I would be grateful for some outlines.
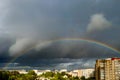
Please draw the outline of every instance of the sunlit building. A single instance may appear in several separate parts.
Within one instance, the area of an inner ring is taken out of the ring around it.
[[[96,60],[95,68],[95,72],[96,80],[120,80],[120,58],[110,58],[106,59],[102,59]]]
[[[85,76],[85,78],[94,77],[94,71],[96,70],[92,69],[80,69],[78,70],[74,70],[69,73],[70,74],[75,77],[76,76],[80,77]]]
[[[34,69],[33,71],[38,75],[40,75],[47,72],[51,72],[51,70],[38,70]]]
[[[60,72],[67,72],[67,69],[61,69]]]

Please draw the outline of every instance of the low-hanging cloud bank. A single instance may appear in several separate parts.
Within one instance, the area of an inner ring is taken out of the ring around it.
[[[108,48],[106,48],[102,46],[94,44],[78,41],[74,41],[71,40],[67,41],[60,41],[54,42],[50,41],[50,43],[43,42],[39,44],[34,43],[34,45],[31,45],[30,42],[28,46],[28,44],[24,45],[26,44],[24,42],[20,41],[19,44],[20,42],[23,43],[25,44],[22,44],[23,46],[23,48],[20,48],[20,44],[19,46],[18,41],[16,44],[13,45],[17,47],[13,48],[11,48],[11,56],[15,56],[19,57],[19,53],[20,55],[21,57],[30,58],[28,61],[31,60],[30,62],[32,62],[32,59],[34,63],[34,60],[44,59],[48,59],[51,58],[49,59],[60,58],[72,58],[76,59],[81,58],[94,58],[105,57],[118,56],[120,55],[116,52]],[[18,53],[14,53],[15,51],[19,51],[18,52]],[[18,47],[18,50],[17,49]]]

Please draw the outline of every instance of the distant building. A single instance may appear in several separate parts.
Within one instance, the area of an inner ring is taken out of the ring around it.
[[[95,72],[96,80],[120,80],[120,58],[110,58],[106,59],[102,59],[96,60],[95,68]]]
[[[81,72],[82,75],[81,76],[85,76],[85,78],[94,77],[94,71],[96,70],[92,69],[82,69]],[[79,74],[80,75],[80,71]]]
[[[29,73],[25,70],[19,70],[17,71],[21,74],[26,74]]]
[[[94,71],[96,70],[92,69],[80,69],[78,70],[73,70],[72,72],[68,73],[73,76],[76,76],[80,77],[85,76],[85,78],[94,77]]]
[[[74,77],[78,76],[79,70],[74,70],[68,73]]]
[[[40,75],[47,72],[51,72],[51,70],[35,70],[37,69],[33,70],[37,75]]]

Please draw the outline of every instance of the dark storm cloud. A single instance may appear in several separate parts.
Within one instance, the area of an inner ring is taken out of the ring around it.
[[[93,12],[89,9],[91,8],[95,8],[92,5],[92,3],[93,1],[73,1],[58,1],[60,0],[52,1],[42,1],[44,0],[38,1],[39,0],[31,1],[33,0],[27,1],[28,0],[24,1],[23,0],[19,1],[12,0],[11,2],[10,0],[8,7],[9,7],[8,12],[9,13],[6,13],[7,17],[6,15],[3,23],[6,25],[4,26],[8,26],[9,32],[11,29],[11,33],[12,33],[17,36],[22,36],[29,37],[29,35],[33,35],[41,38],[42,37],[43,39],[45,35],[45,38],[51,35],[52,33],[53,37],[54,37],[53,33],[57,33],[58,31],[58,35],[62,35],[66,34],[66,36],[71,33],[72,34],[70,29],[73,29],[73,26],[77,28],[78,26],[79,28],[82,22],[86,22],[87,18],[91,15],[87,13],[90,12],[88,13],[92,12],[91,13]],[[20,34],[24,32],[24,35],[22,34]],[[84,4],[85,2],[85,5],[80,5],[83,4]],[[87,5],[88,3],[89,5],[89,6]],[[84,10],[83,8],[84,6]],[[29,28],[29,32],[28,30]],[[54,28],[54,32],[53,30]],[[83,16],[84,15],[86,16]]]
[[[64,68],[68,67],[72,68],[73,67],[74,69],[76,64],[77,66],[75,67],[82,68],[89,67],[93,67],[96,59],[110,57],[120,57],[120,54],[117,53],[107,48],[95,45],[84,43],[79,43],[79,44],[75,42],[68,42],[70,43],[65,43],[61,45],[61,43],[57,43],[49,46],[43,49],[38,52],[34,51],[33,50],[17,58],[14,62],[21,63],[23,63],[20,65],[39,66],[45,66],[57,68]],[[70,50],[63,50],[67,48]],[[91,64],[88,63],[92,62],[91,63]],[[72,43],[72,47],[71,45]],[[34,52],[34,56],[33,54]]]
[[[9,51],[8,51],[10,46],[14,43],[13,39],[12,42],[9,37],[0,37],[0,54],[1,58],[3,56],[8,56],[9,55]]]
[[[12,35],[17,37],[16,43],[11,46],[10,51],[11,55],[24,51],[27,47],[27,45],[31,46],[31,43],[36,44],[34,45],[38,44],[34,42],[40,41],[39,42],[41,43],[44,40],[51,40],[57,38],[64,37],[68,37],[79,36],[83,35],[84,31],[83,32],[84,27],[80,27],[81,23],[86,21],[85,20],[88,18],[88,15],[91,15],[86,13],[90,12],[92,13],[92,11],[88,11],[91,9],[87,9],[90,7],[87,4],[90,4],[91,8],[95,8],[91,5],[92,1],[88,1],[87,3],[85,1],[69,1],[71,2],[65,1],[58,1],[60,0],[54,1],[46,1],[48,2],[41,0],[43,1],[34,0],[36,1],[29,0],[31,1],[22,1],[24,0],[18,1],[13,0],[9,2],[7,2],[9,3],[5,6],[8,7],[6,15],[3,20],[3,25],[8,31],[8,33]],[[85,5],[80,5],[84,3],[86,3]],[[82,9],[83,6],[86,9]],[[24,47],[24,49],[21,49],[21,47]],[[85,15],[85,17],[82,16]],[[31,40],[32,38],[32,42]],[[80,28],[82,29],[79,29]],[[37,41],[36,40],[37,38]]]
[[[91,44],[79,44],[75,43],[71,44],[72,42],[68,44],[64,44],[64,42],[56,44],[55,46],[55,43],[44,44],[45,41],[54,40],[61,38],[80,38],[84,37],[90,39],[98,40],[99,41],[110,45],[118,49],[119,51],[120,47],[119,39],[120,29],[120,14],[119,3],[120,1],[116,0],[74,0],[76,1],[70,0],[18,0],[3,0],[5,1],[0,1],[2,3],[0,7],[0,36],[8,37],[7,42],[3,42],[2,37],[0,40],[0,48],[1,46],[0,52],[1,57],[4,55],[8,56],[8,51],[10,56],[15,56],[19,54],[21,54],[28,53],[23,57],[28,58],[32,60],[25,61],[31,63],[35,60],[42,58],[46,59],[53,58],[92,58],[96,57],[98,58],[103,57],[120,56],[112,51],[105,48],[94,46]],[[5,54],[4,53],[3,55],[4,51],[6,51]]]
[[[32,57],[29,59],[32,59],[37,58],[37,57],[41,59],[44,58],[75,58],[73,59],[78,58],[94,58],[107,57],[105,56],[109,57],[114,56],[119,56],[119,55],[118,53],[111,50],[111,49],[98,45],[96,45],[89,43],[78,42],[70,41],[66,43],[61,43],[63,44],[59,43],[53,44],[41,50],[36,52],[36,55],[32,55],[32,53],[27,55],[26,53],[26,56]]]
[[[99,4],[97,4],[97,10],[100,14],[101,13],[105,14],[106,17],[112,21],[117,24],[118,23],[120,22],[119,17],[120,19],[120,14],[119,16],[120,12],[119,8],[120,4],[119,6],[120,1],[116,0],[101,0]]]

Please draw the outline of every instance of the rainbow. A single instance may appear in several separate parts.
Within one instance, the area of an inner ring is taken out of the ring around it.
[[[41,47],[45,45],[47,45],[55,42],[64,41],[76,41],[85,42],[93,44],[104,47],[117,53],[120,53],[120,51],[113,47],[107,44],[94,40],[83,38],[62,38],[58,39],[52,40],[42,42],[41,45]],[[14,62],[16,59],[23,55],[25,54],[23,54],[21,54],[13,58],[10,62],[6,64],[4,68],[8,67],[10,63]],[[34,45],[33,48],[35,47]],[[25,53],[25,51],[23,52]],[[27,50],[26,49],[26,51],[27,51]]]

